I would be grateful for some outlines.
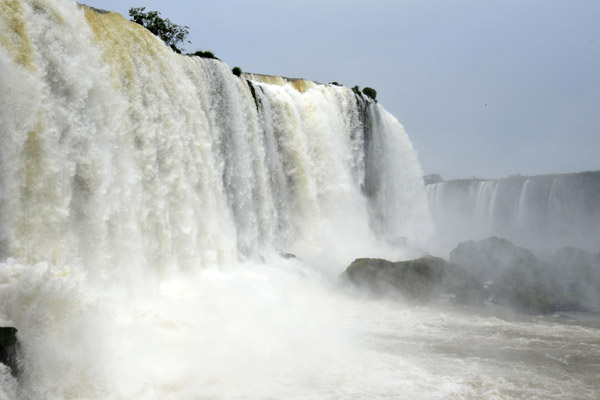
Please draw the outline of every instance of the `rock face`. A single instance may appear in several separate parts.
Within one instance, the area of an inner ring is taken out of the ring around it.
[[[13,376],[18,376],[17,354],[18,348],[17,333],[17,329],[12,327],[0,327],[0,363],[7,365],[11,370]]]
[[[455,249],[451,251],[449,258],[450,262],[459,264],[478,279],[482,281],[494,280],[504,275],[507,269],[517,269],[521,270],[523,274],[530,276],[534,275],[539,267],[539,262],[532,252],[524,248],[516,246],[508,240],[496,237],[492,237],[487,239],[478,241],[469,241],[460,243]]]
[[[426,185],[434,184],[436,183],[440,183],[444,182],[443,178],[438,174],[428,174],[430,175],[425,175],[423,178],[425,186]]]
[[[343,275],[347,279],[358,286],[363,287],[377,294],[398,294],[407,300],[419,302],[427,302],[440,293],[453,294],[458,301],[464,303],[478,303],[482,302],[481,285],[458,266],[450,264],[442,258],[426,256],[414,260],[394,262],[381,259],[370,259],[366,258],[356,259],[346,270]]]
[[[542,262],[529,250],[515,245],[507,240],[494,237],[478,241],[470,241],[461,243],[450,254],[450,261],[459,264],[480,281],[489,283],[488,288],[491,299],[496,303],[509,305],[520,311],[532,313],[545,313],[563,310],[577,310],[584,309],[577,292],[567,289],[570,285],[566,284],[565,280],[568,275],[562,272],[566,267],[554,266],[559,261]],[[564,264],[570,264],[573,257],[562,258]],[[579,272],[575,272],[575,276],[582,276]]]
[[[600,256],[572,247],[561,248],[548,260],[540,260],[528,249],[517,246],[505,239],[492,237],[487,239],[460,243],[450,254],[450,263],[441,258],[428,256],[413,260],[396,262],[380,259],[359,258],[354,261],[342,275],[349,281],[376,294],[387,295],[398,295],[408,300],[423,303],[441,294],[452,295],[456,304],[483,305],[484,297],[497,304],[509,306],[519,311],[529,313],[545,313],[574,310],[600,310]]]
[[[573,247],[564,247],[557,250],[548,263],[548,272],[553,282],[560,287],[563,292],[565,297],[572,299],[586,309],[600,310],[600,257],[585,250]]]

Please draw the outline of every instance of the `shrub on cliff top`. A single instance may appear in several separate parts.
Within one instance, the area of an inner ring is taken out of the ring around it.
[[[217,59],[217,57],[210,51],[197,51],[195,52],[187,55],[202,57],[201,58]]]
[[[374,100],[376,100],[377,93],[375,89],[369,87],[365,87],[364,89],[363,87],[362,93]]]
[[[182,48],[178,47],[187,40],[185,40],[189,32],[189,27],[175,24],[167,18],[162,18],[159,11],[151,11],[145,12],[145,7],[134,7],[129,9],[130,20],[143,26],[155,35],[164,41],[164,43],[178,53],[182,53]]]

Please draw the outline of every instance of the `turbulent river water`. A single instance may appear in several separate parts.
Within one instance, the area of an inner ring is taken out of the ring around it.
[[[347,88],[301,80],[251,74],[235,77],[224,62],[175,54],[156,37],[117,14],[100,12],[66,0],[0,0],[0,323],[18,328],[20,376],[16,379],[0,364],[0,399],[529,399],[600,398],[600,323],[594,315],[523,316],[490,306],[479,309],[460,308],[442,302],[417,306],[367,295],[342,283],[337,277],[355,257],[411,258],[423,254],[434,230],[416,154],[400,123],[378,103]]]

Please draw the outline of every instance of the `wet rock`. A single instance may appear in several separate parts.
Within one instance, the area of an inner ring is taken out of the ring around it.
[[[503,275],[508,269],[517,269],[530,278],[534,276],[539,268],[539,261],[530,250],[517,246],[508,240],[496,237],[492,237],[484,240],[462,242],[450,253],[449,258],[450,262],[460,265],[480,281],[484,281],[495,280]]]
[[[454,294],[457,301],[466,301],[462,304],[473,304],[482,302],[481,285],[458,266],[451,264],[439,257],[427,256],[412,260],[394,262],[382,259],[372,259],[366,258],[356,259],[346,270],[342,275],[346,279],[356,285],[367,289],[376,294],[386,294],[399,295],[405,299],[418,302],[427,302],[441,293]]]
[[[441,176],[440,174],[431,174],[423,176],[424,184],[427,185],[444,182],[444,180]]]
[[[9,367],[13,376],[17,376],[18,374],[17,354],[18,350],[17,329],[13,327],[0,327],[0,363],[4,364]]]
[[[580,303],[584,308],[596,310],[600,309],[600,259],[597,259],[596,255],[583,249],[570,246],[558,249],[549,261],[547,268],[552,279],[561,289],[564,293],[566,298],[570,299],[574,302]]]
[[[550,268],[546,267],[530,250],[517,246],[505,239],[493,237],[488,239],[460,243],[450,254],[450,261],[459,265],[480,281],[489,281],[488,294],[491,300],[499,304],[508,305],[520,311],[530,313],[549,313],[558,311],[583,309],[577,298],[569,293],[561,283],[561,276],[552,272]]]

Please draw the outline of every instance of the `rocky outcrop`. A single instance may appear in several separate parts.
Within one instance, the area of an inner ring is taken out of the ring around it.
[[[13,376],[17,376],[18,374],[17,354],[18,350],[17,329],[13,327],[0,327],[0,363],[4,364],[9,367]]]
[[[564,310],[580,310],[585,308],[582,303],[578,292],[568,290],[569,285],[565,285],[568,274],[563,273],[564,268],[555,266],[558,261],[544,262],[540,261],[530,250],[517,246],[505,239],[494,237],[488,239],[460,243],[450,254],[450,261],[460,265],[477,279],[487,283],[487,288],[490,299],[495,303],[508,305],[520,311],[532,313],[546,313]],[[570,261],[565,261],[568,265],[572,265],[572,257],[568,257]],[[574,276],[582,276],[579,272],[575,272]]]
[[[424,176],[423,175],[424,184],[427,185],[444,182],[444,179],[438,174],[429,174]]]
[[[516,246],[508,240],[496,237],[493,237],[478,241],[469,241],[460,243],[455,249],[450,252],[449,261],[460,265],[481,281],[487,281],[496,279],[504,274],[507,269],[519,269],[524,274],[530,277],[536,274],[539,267],[539,262],[535,255],[530,251],[524,248]]]
[[[357,259],[350,265],[342,275],[346,279],[357,286],[365,288],[376,294],[398,295],[407,300],[421,303],[426,302],[440,294],[453,294],[456,300],[464,304],[478,304],[482,302],[481,285],[461,268],[456,265],[451,264],[439,257],[426,256],[413,260],[393,262],[388,260],[363,258]]]
[[[564,247],[557,250],[547,263],[547,267],[548,273],[553,282],[559,285],[565,296],[580,305],[586,309],[600,310],[600,258],[596,255],[582,249],[574,247]]]
[[[397,296],[410,301],[424,303],[440,295],[451,295],[455,304],[483,305],[484,298],[495,304],[509,306],[519,311],[529,313],[546,313],[571,310],[600,310],[600,261],[597,255],[574,247],[561,248],[548,260],[540,260],[528,249],[520,247],[505,239],[493,237],[488,239],[460,243],[450,254],[450,262],[438,257],[427,256],[412,260],[394,262],[381,259],[360,258],[355,260],[342,275],[346,280],[375,294]]]

